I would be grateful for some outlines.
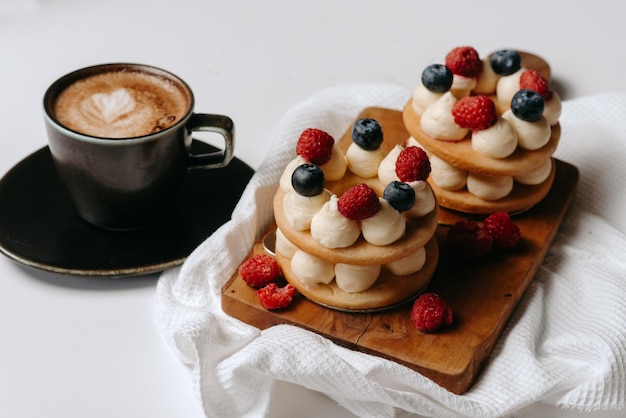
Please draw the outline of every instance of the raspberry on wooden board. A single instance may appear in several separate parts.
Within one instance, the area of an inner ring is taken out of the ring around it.
[[[295,287],[289,283],[283,287],[279,287],[274,283],[270,283],[257,291],[256,294],[263,307],[268,310],[284,309],[290,306],[293,300],[293,297],[295,293]]]
[[[249,285],[255,287],[262,287],[274,281],[279,277],[280,269],[277,261],[271,256],[264,254],[259,254],[252,257],[240,265],[238,271],[244,281]]]
[[[494,212],[485,219],[483,223],[483,227],[488,234],[491,235],[495,246],[501,249],[509,249],[515,246],[519,242],[521,235],[520,229],[512,220],[507,212]]]
[[[453,321],[453,311],[445,299],[433,292],[420,295],[415,301],[412,307],[410,314],[412,320],[417,329],[423,332],[428,333],[435,332],[440,328],[447,325],[452,325]]]

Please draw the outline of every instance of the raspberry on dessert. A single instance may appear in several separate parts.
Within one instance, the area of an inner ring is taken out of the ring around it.
[[[456,124],[463,128],[468,128],[474,131],[486,129],[495,124],[497,117],[495,105],[493,101],[488,97],[484,95],[466,97],[456,102],[452,110],[452,114]]]
[[[278,277],[280,273],[278,262],[271,256],[264,254],[257,254],[240,265],[238,271],[244,281],[249,285],[255,287],[262,287],[275,281]]]
[[[535,122],[539,120],[543,114],[545,103],[540,94],[533,90],[529,89],[522,89],[515,93],[511,101],[511,111],[519,119],[530,122]]]
[[[521,235],[520,229],[512,220],[507,212],[495,212],[488,216],[483,223],[483,228],[492,238],[495,247],[502,249],[508,249],[514,247],[519,242]]]
[[[263,307],[268,310],[285,309],[292,303],[295,291],[295,287],[293,285],[289,284],[283,287],[279,287],[274,283],[270,283],[257,291],[256,294]]]
[[[302,196],[316,196],[324,191],[325,179],[323,171],[317,165],[311,164],[302,164],[296,168],[292,174],[291,181],[292,186],[297,193]]]
[[[453,311],[447,301],[437,294],[432,292],[420,295],[415,301],[412,307],[410,314],[412,320],[418,330],[427,333],[433,332],[446,325],[452,325],[453,321]]]
[[[296,146],[296,153],[308,161],[317,165],[321,165],[329,161],[332,155],[334,143],[334,138],[324,131],[313,128],[308,128],[303,131],[300,136]]]
[[[370,118],[363,118],[356,121],[353,126],[352,135],[353,142],[361,148],[365,150],[373,151],[378,149],[383,141],[383,131],[378,121]]]
[[[410,146],[402,150],[398,156],[396,161],[395,172],[399,179],[403,182],[408,182],[426,180],[430,174],[431,170],[430,161],[425,151],[419,147],[415,146]]]
[[[512,50],[500,50],[493,53],[490,58],[490,64],[492,68],[495,73],[503,76],[507,76],[512,74],[518,71],[521,67],[521,56],[518,51]]]
[[[475,221],[458,221],[451,226],[446,235],[446,241],[450,247],[453,253],[463,258],[472,258],[482,256],[490,252],[493,246],[493,237],[482,228]]]
[[[443,64],[432,64],[425,68],[421,75],[422,84],[430,91],[437,93],[443,93],[447,91],[451,88],[453,81],[453,75],[451,70]]]
[[[405,212],[412,208],[416,199],[414,190],[406,183],[398,181],[392,181],[385,187],[383,194],[383,198],[395,209],[400,212]]]
[[[381,206],[380,201],[374,190],[365,184],[361,183],[352,187],[343,193],[339,198],[337,203],[339,212],[344,216],[349,219],[358,221],[372,217],[380,210]]]
[[[467,46],[455,48],[446,55],[445,60],[445,65],[455,74],[467,77],[475,78],[479,76],[482,70],[482,62],[477,51],[473,47]]]
[[[549,100],[552,96],[552,92],[549,88],[549,83],[541,74],[534,70],[526,70],[521,74],[520,79],[520,89],[528,89],[536,91],[544,100]]]

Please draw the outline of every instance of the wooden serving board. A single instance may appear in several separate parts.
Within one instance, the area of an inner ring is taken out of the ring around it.
[[[534,207],[514,218],[521,231],[522,239],[514,249],[503,254],[493,254],[473,260],[459,260],[445,246],[445,235],[449,227],[443,224],[439,225],[436,233],[440,246],[440,261],[427,291],[437,292],[450,303],[455,315],[453,326],[432,334],[421,333],[414,326],[410,318],[411,302],[391,310],[374,313],[356,313],[342,312],[322,307],[298,295],[289,309],[281,311],[267,311],[259,304],[254,290],[236,274],[222,287],[222,309],[228,314],[263,330],[277,324],[290,324],[318,333],[345,347],[391,360],[417,371],[453,393],[462,394],[471,387],[513,312],[543,260],[574,197],[578,178],[578,168],[556,159],[556,172],[554,186],[544,200]],[[408,138],[408,133],[404,129],[401,112],[377,108],[367,108],[359,117],[373,117],[381,123],[385,136],[396,135],[400,138]],[[265,251],[258,242],[250,254]],[[451,214],[457,219],[460,214]]]

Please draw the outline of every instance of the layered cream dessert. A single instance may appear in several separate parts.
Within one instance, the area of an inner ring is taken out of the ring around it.
[[[454,48],[446,57],[445,63],[429,65],[422,74],[422,81],[415,89],[403,112],[404,125],[411,135],[406,145],[419,145],[427,151],[431,161],[432,171],[429,181],[435,192],[442,207],[468,213],[486,214],[498,211],[517,212],[528,208],[539,202],[550,190],[554,177],[554,162],[552,157],[560,138],[560,126],[558,122],[561,111],[561,100],[557,93],[549,88],[550,69],[545,61],[533,55],[512,50],[499,50],[481,59],[473,47]]]
[[[316,303],[340,310],[361,311],[384,309],[409,300],[422,291],[430,281],[438,260],[438,247],[434,237],[438,219],[438,204],[432,189],[427,180],[431,170],[427,153],[419,147],[400,144],[406,138],[383,138],[382,127],[375,119],[360,118],[337,143],[325,132],[315,129],[305,129],[298,142],[297,155],[286,167],[281,177],[279,189],[274,198],[274,211],[277,226],[275,252],[285,278],[306,297]]]

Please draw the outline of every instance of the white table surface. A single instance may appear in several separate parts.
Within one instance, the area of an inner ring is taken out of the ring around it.
[[[237,131],[236,156],[256,168],[269,150],[272,130],[285,111],[323,88],[347,82],[396,83],[411,86],[418,82],[423,67],[457,45],[473,45],[481,53],[506,47],[523,49],[543,55],[552,65],[555,89],[566,99],[626,89],[624,41],[626,3],[615,1],[574,2],[568,1],[526,1],[512,6],[503,1],[448,2],[438,1],[318,1],[114,0],[0,0],[0,175],[46,143],[41,107],[43,92],[58,77],[77,68],[103,62],[130,61],[162,66],[186,79],[196,94],[196,111],[227,114],[235,120]],[[94,417],[181,417],[192,418],[204,416],[192,389],[191,372],[174,356],[160,334],[155,317],[155,287],[158,275],[118,280],[61,276],[25,268],[0,256],[0,417]],[[278,382],[271,417],[352,416],[328,398],[294,385]],[[522,409],[516,417],[619,417],[624,410],[583,414],[538,404]]]

